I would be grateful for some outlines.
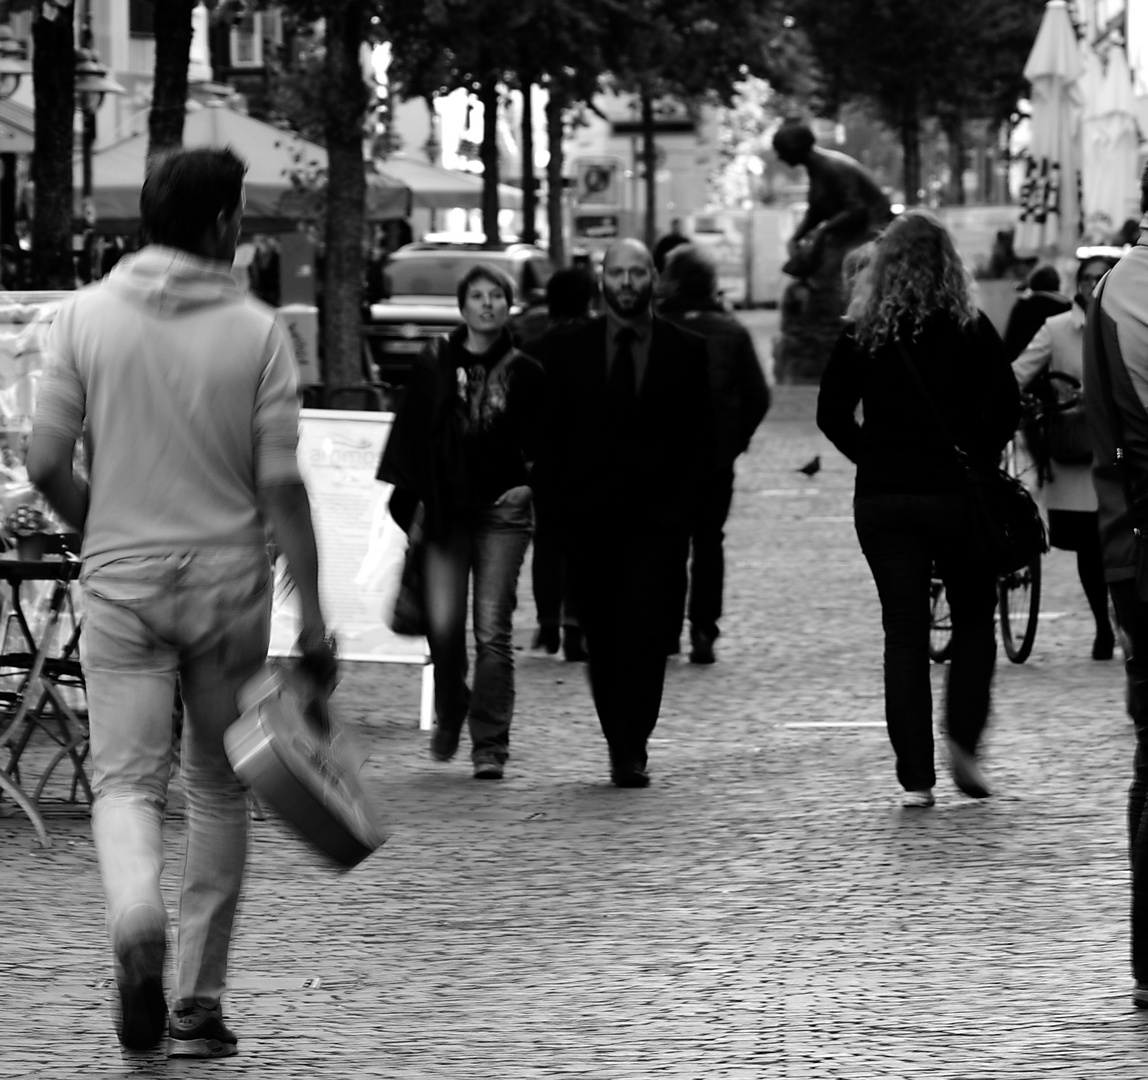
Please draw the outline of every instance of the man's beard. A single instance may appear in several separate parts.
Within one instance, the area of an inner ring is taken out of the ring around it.
[[[603,296],[608,306],[620,317],[626,319],[640,318],[650,310],[653,288],[652,281],[641,289],[630,294],[626,299],[631,302],[629,307],[610,287],[603,286]]]

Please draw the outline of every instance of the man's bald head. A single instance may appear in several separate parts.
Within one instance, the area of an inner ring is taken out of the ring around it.
[[[604,299],[611,310],[624,321],[642,318],[649,312],[653,293],[654,271],[653,259],[647,247],[638,240],[628,238],[616,241],[606,250],[602,266]]]

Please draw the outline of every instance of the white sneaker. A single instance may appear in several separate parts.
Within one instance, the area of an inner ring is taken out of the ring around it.
[[[903,808],[927,808],[935,805],[935,799],[931,788],[912,791],[904,791],[901,804]]]

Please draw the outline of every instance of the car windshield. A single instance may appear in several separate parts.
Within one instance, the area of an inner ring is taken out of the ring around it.
[[[482,263],[494,266],[510,275],[517,291],[524,287],[528,289],[544,288],[549,276],[549,264],[544,260],[530,260],[524,280],[515,280],[512,263],[505,259],[492,258],[490,251],[451,252],[421,254],[414,258],[401,258],[393,261],[384,269],[388,296],[421,295],[455,297],[458,282],[473,266]]]

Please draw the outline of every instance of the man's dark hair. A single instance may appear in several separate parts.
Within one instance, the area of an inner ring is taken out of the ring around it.
[[[511,278],[500,269],[488,263],[478,263],[469,269],[460,280],[457,287],[457,298],[459,309],[463,308],[468,291],[475,281],[484,280],[502,289],[508,305],[512,305],[514,301],[514,287]]]
[[[1056,292],[1060,290],[1060,276],[1055,266],[1047,263],[1036,266],[1028,277],[1027,286],[1033,291]]]
[[[697,306],[707,306],[715,302],[718,294],[718,278],[716,264],[710,254],[694,244],[686,244],[677,247],[668,254],[660,283],[660,289],[663,301],[668,306],[685,309]]]
[[[157,156],[149,163],[139,201],[142,230],[147,242],[176,248],[193,253],[197,251],[205,232],[213,227],[221,215],[229,218],[241,203],[247,163],[230,148],[175,149]]]
[[[785,121],[773,136],[772,143],[775,150],[786,150],[802,155],[811,150],[816,144],[816,138],[811,128],[803,122],[791,119]]]
[[[587,316],[596,297],[597,285],[590,273],[578,266],[556,270],[546,284],[546,296],[549,319],[573,319]]]
[[[1140,201],[1140,209],[1142,213],[1148,213],[1148,164],[1146,164],[1141,176],[1140,185],[1141,196]]]

